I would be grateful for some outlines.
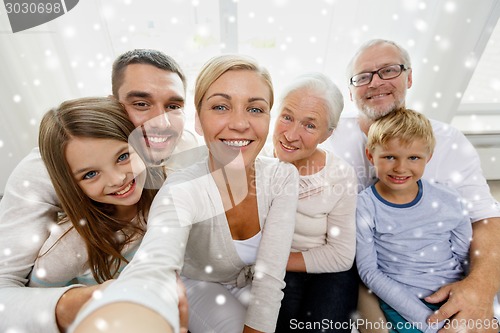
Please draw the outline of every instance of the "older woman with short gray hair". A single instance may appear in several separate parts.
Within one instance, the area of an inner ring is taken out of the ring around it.
[[[295,222],[295,229],[291,251],[287,265],[286,281],[276,332],[288,332],[292,329],[307,328],[309,332],[351,332],[350,316],[356,310],[358,282],[353,265],[355,253],[355,215],[357,191],[357,180],[353,169],[341,158],[317,146],[330,136],[337,126],[343,107],[343,96],[335,84],[326,76],[320,73],[309,73],[296,78],[284,91],[279,107],[279,115],[275,124],[273,140],[275,156],[281,160],[295,165],[300,175],[299,199]]]

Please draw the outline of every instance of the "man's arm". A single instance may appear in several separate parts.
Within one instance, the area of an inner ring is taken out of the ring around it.
[[[58,332],[55,316],[55,307],[61,295],[65,293],[68,288],[25,288],[29,274],[42,246],[49,235],[51,225],[57,221],[57,215],[60,210],[56,196],[38,150],[33,150],[16,168],[10,176],[5,189],[4,196],[0,202],[0,299],[3,305],[2,316],[0,323],[0,331],[7,331],[9,328],[32,332]]]
[[[461,281],[445,286],[432,295],[425,299],[430,302],[437,303],[449,299],[436,313],[429,317],[429,321],[443,320],[449,318],[456,320],[439,332],[445,333],[460,332],[459,326],[463,324],[469,324],[467,332],[499,332],[499,327],[493,323],[493,298],[500,288],[500,243],[498,239],[500,235],[500,218],[490,218],[473,223],[473,238],[470,249],[470,272],[466,278]]]
[[[448,299],[447,303],[442,306],[438,318],[443,319],[452,317],[462,321],[469,320],[478,320],[485,323],[491,323],[493,312],[493,298],[500,286],[500,243],[497,239],[500,235],[500,208],[491,195],[488,185],[481,169],[479,156],[476,150],[460,131],[453,127],[433,121],[437,143],[433,157],[427,166],[428,178],[432,178],[457,189],[462,197],[468,202],[467,209],[472,221],[473,235],[470,250],[470,272],[464,280],[449,285],[442,288],[429,299],[433,302],[439,302]],[[451,333],[460,331],[450,325],[441,332]],[[477,328],[468,332],[495,332],[482,328]]]

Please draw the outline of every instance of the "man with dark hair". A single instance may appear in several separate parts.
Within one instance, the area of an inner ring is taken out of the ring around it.
[[[10,176],[6,186],[4,196],[0,203],[0,292],[2,319],[0,323],[0,331],[17,330],[32,332],[55,332],[64,331],[71,323],[83,304],[89,299],[98,286],[71,285],[66,287],[50,288],[24,288],[29,280],[31,270],[42,246],[50,234],[52,226],[58,222],[58,216],[62,211],[53,187],[37,148],[21,161]],[[184,130],[185,117],[184,110],[186,87],[186,79],[178,64],[170,57],[156,50],[137,49],[121,54],[114,63],[112,74],[112,89],[114,97],[122,103],[130,119],[136,127],[144,150],[142,154],[149,166],[161,169],[166,176],[169,171],[183,167],[179,160],[171,157],[178,152],[197,147],[196,138],[192,133]]]

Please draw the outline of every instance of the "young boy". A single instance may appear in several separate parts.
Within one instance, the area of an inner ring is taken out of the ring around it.
[[[361,279],[380,299],[381,307],[394,332],[436,332],[445,322],[428,324],[425,320],[440,306],[425,302],[425,298],[444,285],[463,278],[472,232],[471,224],[458,193],[453,189],[421,179],[427,163],[432,157],[435,141],[431,124],[422,114],[405,108],[390,113],[375,122],[369,129],[366,153],[368,160],[376,167],[378,180],[375,184],[359,194],[357,212],[357,239],[356,262]]]

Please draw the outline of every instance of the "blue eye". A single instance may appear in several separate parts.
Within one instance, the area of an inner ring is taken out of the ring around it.
[[[222,111],[227,110],[227,107],[222,105],[215,105],[217,106],[213,106],[212,109],[215,110]]]
[[[91,179],[95,177],[96,175],[97,177],[97,172],[95,171],[89,171],[91,172],[87,172],[83,177],[83,179]]]
[[[383,158],[385,158],[385,159],[389,160],[393,160],[396,158],[393,156],[387,156]]]
[[[128,159],[129,158],[129,154],[128,152],[126,153],[121,154],[118,158],[118,162],[122,162]]]
[[[258,108],[251,108],[250,107],[249,112],[254,113],[261,113],[264,111]]]
[[[412,161],[415,161],[421,159],[417,156],[412,156],[408,158]]]
[[[317,127],[313,124],[307,124],[304,126],[308,129],[312,130],[316,128]]]

